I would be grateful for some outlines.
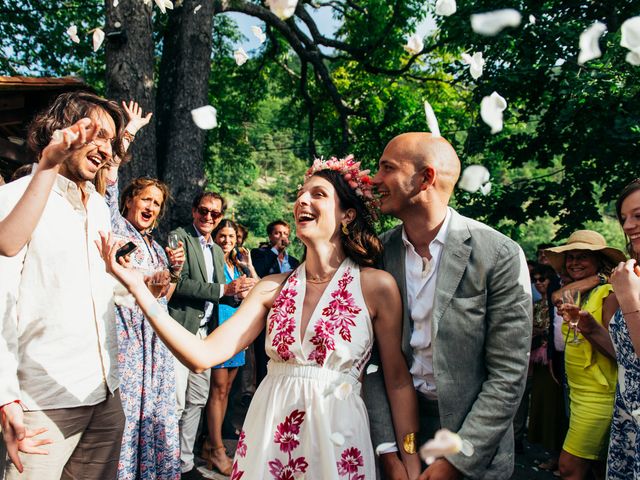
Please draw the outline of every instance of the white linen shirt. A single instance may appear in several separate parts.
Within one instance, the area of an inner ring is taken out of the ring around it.
[[[117,343],[113,291],[117,281],[108,273],[95,243],[99,238],[99,231],[110,232],[110,216],[104,198],[87,182],[87,204],[83,205],[81,192],[75,183],[58,174],[41,218],[26,246],[14,258],[0,257],[0,317],[2,322],[0,340],[0,405],[18,399],[28,411],[94,405],[103,401],[118,387]],[[0,219],[5,218],[21,197],[31,179],[29,175],[0,188]]]
[[[212,238],[210,237],[208,241],[205,238],[194,225],[194,229],[198,232],[198,237],[205,263],[205,268],[207,276],[207,283],[214,283],[215,277],[214,278],[215,270],[213,256],[213,247],[214,243]],[[213,314],[214,303],[206,300],[204,310],[204,315],[200,325],[201,328],[206,327],[207,323]],[[224,286],[220,284],[219,298],[223,297]]]
[[[452,211],[448,208],[445,218],[436,236],[429,245],[431,260],[421,257],[407,238],[404,227],[402,231],[402,240],[406,248],[405,261],[407,304],[412,322],[412,332],[410,342],[413,352],[413,362],[410,370],[415,388],[429,399],[437,399],[436,387],[433,366],[433,353],[431,333],[431,324],[437,277],[441,255],[446,239]]]

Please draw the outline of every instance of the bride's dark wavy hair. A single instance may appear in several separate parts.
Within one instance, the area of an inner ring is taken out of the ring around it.
[[[317,171],[312,175],[323,178],[333,185],[339,200],[340,208],[345,211],[351,208],[356,211],[355,219],[347,225],[348,235],[341,233],[342,246],[347,256],[360,266],[375,266],[381,256],[383,247],[375,231],[372,218],[362,198],[357,195],[344,179],[341,173],[327,169]]]

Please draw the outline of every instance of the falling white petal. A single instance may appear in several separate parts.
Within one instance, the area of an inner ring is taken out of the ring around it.
[[[72,25],[66,30],[66,33],[73,42],[78,43],[80,42],[80,40],[77,33],[77,26],[73,25]]]
[[[466,191],[473,193],[477,192],[482,186],[484,184],[488,182],[490,178],[490,174],[487,168],[481,165],[470,165],[464,169],[458,184],[458,187]]]
[[[529,15],[528,20],[529,18],[529,23],[531,24],[535,24],[536,22],[536,18],[533,14]]]
[[[481,102],[480,114],[483,121],[491,127],[491,133],[495,134],[501,131],[503,127],[503,112],[507,106],[506,100],[495,91],[489,96],[485,96]]]
[[[119,0],[113,0],[113,7],[116,8],[117,8],[119,4]]]
[[[470,73],[473,79],[478,79],[483,73],[483,69],[485,62],[483,58],[482,52],[475,52],[472,56],[466,53],[462,53],[462,59],[464,63],[470,66]]]
[[[336,398],[340,400],[344,400],[350,395],[351,395],[353,388],[351,384],[346,382],[344,382],[334,389],[333,393]]]
[[[639,53],[640,51],[640,16],[636,16],[623,21],[621,28],[621,38],[620,45],[634,52]]]
[[[135,298],[128,291],[122,284],[116,283],[113,290],[114,296],[114,303],[119,306],[132,309],[135,308],[136,302]]]
[[[491,190],[491,182],[488,182],[483,185],[480,186],[479,190],[481,194],[485,196],[489,194]]]
[[[424,46],[422,38],[418,34],[414,34],[408,39],[407,44],[403,47],[407,52],[413,55],[420,53],[423,49]]]
[[[156,5],[157,5],[163,14],[165,14],[167,9],[171,9],[171,11],[174,7],[173,4],[171,0],[155,0]]]
[[[202,7],[202,5],[200,4],[196,6],[193,11],[194,14],[198,14],[197,13]]]
[[[580,52],[578,58],[578,64],[582,65],[590,60],[598,58],[601,56],[601,51],[599,47],[599,40],[600,38],[606,30],[606,24],[599,22],[595,22],[595,23],[583,31],[580,36],[579,41]]]
[[[339,432],[335,432],[330,435],[330,437],[331,441],[337,446],[341,446],[345,443],[345,439],[343,435]]]
[[[635,66],[639,66],[640,64],[640,52],[628,52],[625,58],[626,61],[630,64]]]
[[[455,13],[457,8],[455,0],[437,0],[435,7],[435,14],[443,16],[449,16]]]
[[[78,138],[79,134],[69,129],[63,129],[61,130],[55,130],[52,135],[52,141],[55,143],[60,143],[65,141],[65,134],[70,142],[72,142]]]
[[[205,106],[197,108],[191,111],[192,118],[194,122],[199,129],[208,130],[217,127],[217,111],[213,106],[209,105],[205,105]]]
[[[391,448],[397,448],[397,447],[396,443],[390,442],[386,442],[379,444],[376,448],[375,452],[378,456],[380,455],[387,450]]]
[[[235,61],[238,66],[242,66],[245,62],[246,63],[249,58],[247,54],[244,49],[241,47],[234,51],[234,57]]]
[[[439,137],[441,136],[439,127],[438,122],[432,107],[431,106],[428,101],[424,101],[424,108],[428,127],[433,137]]]
[[[94,52],[95,52],[99,49],[103,42],[105,37],[105,34],[103,30],[97,27],[94,31],[92,38]]]
[[[378,371],[379,368],[378,365],[373,364],[369,364],[366,370],[366,373],[367,375],[372,374]]]
[[[17,145],[21,146],[25,143],[25,139],[18,137],[13,136],[9,136],[8,138],[7,136],[7,140]]]
[[[266,3],[271,11],[282,20],[285,20],[289,18],[294,14],[298,1],[299,0],[266,0],[265,4]]]
[[[436,432],[435,437],[427,442],[421,447],[419,452],[422,459],[428,464],[432,463],[436,458],[448,455],[460,453],[467,455],[473,455],[473,446],[467,441],[467,452],[469,451],[469,446],[471,451],[470,453],[463,452],[463,441],[459,435],[450,431],[445,429],[441,429]]]
[[[514,9],[503,9],[479,14],[471,14],[471,24],[473,31],[479,34],[487,36],[494,36],[507,27],[516,27],[520,25],[521,19],[521,13]]]
[[[258,39],[261,44],[265,42],[266,38],[266,35],[259,26],[253,26],[252,25],[251,30],[255,37]]]

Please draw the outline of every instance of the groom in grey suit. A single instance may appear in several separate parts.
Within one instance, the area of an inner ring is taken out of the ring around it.
[[[458,214],[448,204],[460,174],[460,162],[454,150],[445,139],[426,133],[407,133],[394,138],[386,147],[379,162],[379,170],[373,179],[381,198],[381,211],[401,219],[402,224],[384,234],[384,269],[396,277],[404,302],[403,347],[419,398],[420,420],[419,444],[432,437],[437,429],[444,428],[457,433],[474,446],[474,453],[469,457],[457,454],[438,459],[424,470],[419,479],[508,479],[513,472],[514,452],[512,421],[522,396],[527,369],[532,325],[530,280],[524,254],[515,242],[487,226]],[[393,479],[408,478],[397,453],[393,431],[392,420],[384,387],[382,369],[365,377],[364,392],[370,418],[373,444],[377,449],[384,478]]]

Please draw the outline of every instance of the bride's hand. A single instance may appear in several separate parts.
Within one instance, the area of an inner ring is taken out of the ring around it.
[[[101,256],[104,260],[107,272],[111,274],[121,282],[130,292],[137,287],[145,287],[144,280],[142,273],[128,267],[128,262],[126,258],[121,258],[116,261],[116,252],[124,242],[115,242],[112,238],[111,233],[107,234],[103,232],[99,232],[100,237],[100,241],[95,241]]]

